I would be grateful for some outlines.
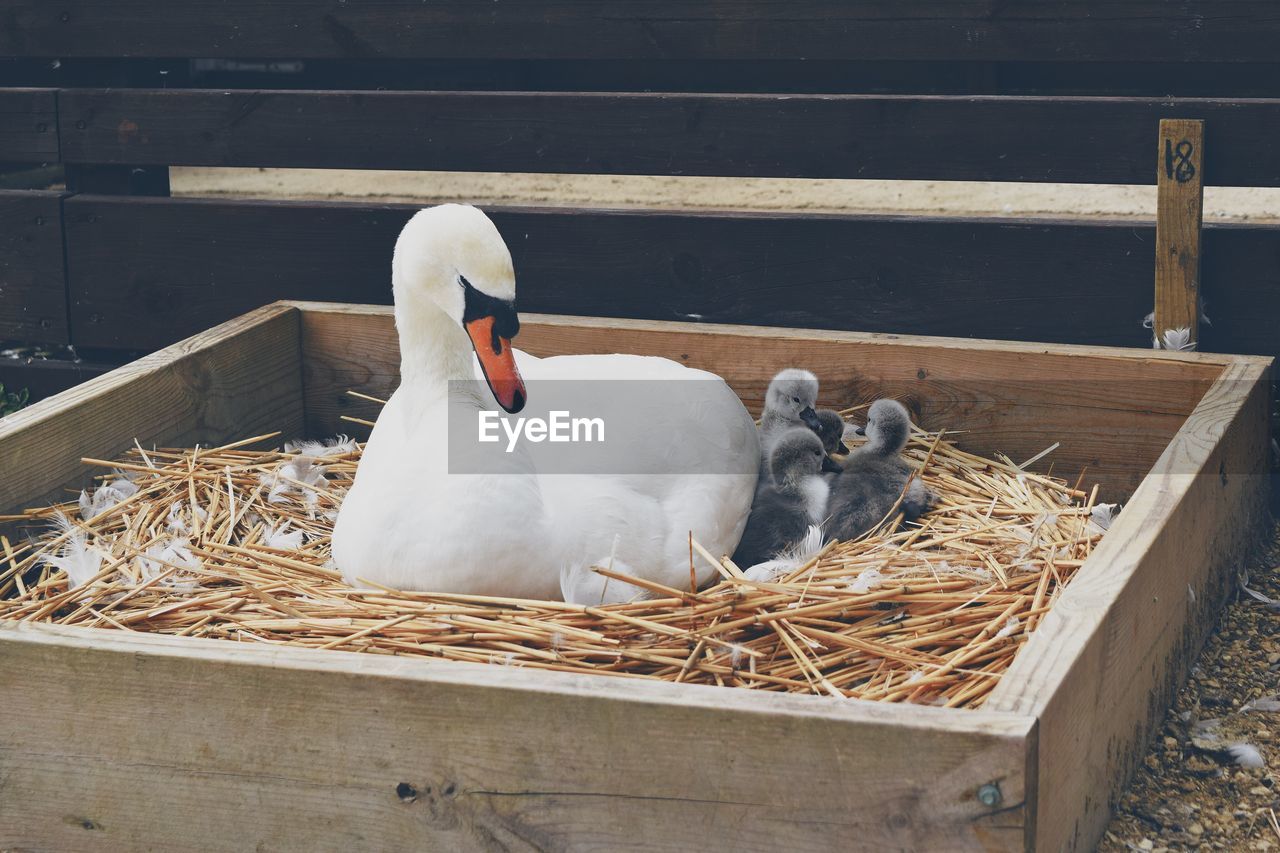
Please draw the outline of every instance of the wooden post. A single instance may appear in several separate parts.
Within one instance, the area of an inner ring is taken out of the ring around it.
[[[1203,120],[1167,119],[1160,122],[1156,240],[1154,336],[1164,348],[1164,333],[1168,330],[1189,329],[1188,343],[1194,345],[1198,340],[1200,257],[1203,196]]]

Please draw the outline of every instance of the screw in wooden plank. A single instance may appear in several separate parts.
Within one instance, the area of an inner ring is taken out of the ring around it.
[[[983,785],[978,789],[977,796],[978,800],[985,806],[989,808],[995,808],[1002,802],[1002,794],[997,783],[988,783]]]
[[[1158,149],[1154,335],[1157,348],[1194,349],[1198,339],[1204,163],[1204,121],[1190,119],[1161,119]]]

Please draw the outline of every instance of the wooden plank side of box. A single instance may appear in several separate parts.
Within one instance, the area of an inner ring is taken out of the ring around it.
[[[272,305],[242,316],[51,397],[4,419],[0,428],[0,513],[13,512],[51,500],[65,500],[64,486],[82,486],[87,469],[81,458],[115,459],[137,441],[147,448],[156,443],[188,447],[198,444],[221,443],[279,430],[290,436],[301,432],[303,423],[298,311],[287,305]]]
[[[1112,803],[1132,773],[1235,582],[1236,573],[1269,520],[1269,359],[1242,359],[1223,372],[1013,664],[986,706],[1036,716],[1040,721],[1039,779],[1042,790],[1053,793],[1040,801],[1035,834],[1038,850],[1092,849],[1105,828]]]
[[[1034,755],[1035,722],[1027,717],[788,696],[487,666],[0,622],[0,779],[11,796],[0,797],[0,848],[222,850],[265,849],[607,849],[684,850],[706,845],[743,851],[822,850],[848,845],[921,849],[1021,849],[1024,842],[1028,758]],[[975,792],[988,782],[999,786],[1004,801],[995,809],[980,804]]]
[[[1123,499],[1133,491],[1221,370],[1222,356],[834,332],[526,315],[515,345],[535,355],[620,352],[665,356],[722,375],[750,408],[758,411],[769,379],[784,366],[801,366],[814,370],[822,384],[824,402],[841,406],[882,396],[902,398],[922,426],[965,431],[962,444],[977,452],[1004,452],[1021,461],[1060,441],[1052,460],[1073,478],[1084,467],[1090,482],[1100,482],[1109,499]],[[389,308],[295,303],[303,307],[304,368],[309,432],[315,436],[354,430],[342,415],[374,420],[378,407],[347,396],[348,389],[386,398],[398,383],[398,348]]]

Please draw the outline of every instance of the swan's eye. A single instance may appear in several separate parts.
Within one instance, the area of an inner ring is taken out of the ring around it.
[[[798,404],[800,401],[798,397],[793,397],[793,402],[794,402]]]

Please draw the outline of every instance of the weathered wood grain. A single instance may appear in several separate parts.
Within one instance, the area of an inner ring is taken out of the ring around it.
[[[1051,795],[1039,799],[1035,836],[1037,850],[1091,849],[1104,830],[1113,802],[1145,753],[1146,742],[1157,729],[1178,684],[1184,680],[1246,556],[1269,518],[1269,362],[1247,359],[1225,368],[1077,576],[1031,637],[985,707],[1035,716],[1040,720],[1039,786]]]
[[[57,95],[54,89],[30,88],[0,88],[0,162],[35,163],[56,162],[59,158],[59,145]]]
[[[64,499],[63,487],[82,486],[91,472],[79,461],[85,456],[111,460],[139,440],[145,447],[160,441],[179,446],[218,443],[282,429],[286,434],[301,432],[303,421],[298,311],[288,306],[270,306],[200,334],[36,404],[0,421],[0,514],[14,512],[53,498]]]
[[[979,452],[1004,452],[1022,461],[1058,441],[1063,445],[1052,456],[1057,471],[1073,478],[1086,467],[1088,480],[1101,483],[1108,499],[1124,499],[1137,486],[1221,370],[1221,357],[1151,354],[1120,350],[846,333],[524,315],[516,346],[535,355],[621,352],[664,356],[722,375],[750,408],[758,413],[768,381],[784,366],[804,366],[819,375],[826,404],[845,405],[889,395],[903,399],[923,427],[965,429],[964,446]],[[390,308],[303,305],[303,353],[308,431],[316,435],[366,432],[341,416],[374,419],[378,407],[348,396],[348,389],[385,398],[398,384],[399,353]]]
[[[1207,167],[1215,184],[1280,187],[1280,162],[1272,154],[1273,140],[1280,135],[1280,101],[1148,98],[466,92],[401,92],[109,89],[62,90],[63,159],[76,163],[399,169],[518,172],[673,174],[826,178],[1152,183],[1150,139],[1160,119],[1191,115],[1211,122],[1215,144]]]
[[[605,0],[516,0],[480,11],[470,0],[393,0],[377,3],[336,3],[329,0],[279,0],[269,4],[232,0],[212,4],[189,0],[63,0],[55,5],[40,0],[5,0],[1,4],[0,53],[13,56],[78,57],[403,58],[527,58],[772,59],[963,60],[1187,61],[1210,62],[1273,61],[1280,28],[1274,5],[1266,0],[1189,0],[1175,4],[1153,0],[1090,0],[1066,4],[1052,0],[1012,0],[994,6],[987,0],[924,0],[905,5],[898,0],[741,0],[732,4],[667,0],[622,6]]]
[[[369,428],[343,419],[348,416],[374,422],[382,406],[351,396],[349,390],[386,400],[398,386],[400,373],[400,351],[391,307],[298,301],[289,303],[300,309],[304,407],[306,412],[306,431],[309,436],[326,436],[342,433],[367,437]],[[528,331],[529,315],[521,317],[522,331]]]
[[[660,213],[524,208],[488,208],[513,253],[524,311],[659,320],[684,320],[1117,345],[1150,346],[1140,319],[1151,310],[1151,226],[1002,219],[968,220],[903,217]],[[391,255],[397,233],[417,206],[77,197],[67,200],[68,263],[76,344],[131,350],[159,346],[277,298],[389,303]],[[1267,267],[1280,265],[1280,228],[1266,226],[1235,235],[1265,268],[1256,282],[1234,280],[1232,288],[1263,289]],[[1232,346],[1277,348],[1276,338],[1242,322]]]
[[[1019,849],[1025,828],[1025,749],[1034,750],[1034,720],[1017,716],[848,702],[473,665],[37,625],[0,624],[0,779],[23,796],[0,797],[0,847],[115,850],[374,849],[525,850],[611,849],[684,850],[705,845],[745,851],[820,850],[852,844],[912,849]],[[976,789],[998,782],[1005,802],[994,812],[977,802]]]
[[[62,213],[62,194],[57,192],[12,190],[0,192],[0,338],[43,343],[67,343],[69,339],[67,296],[63,250]]]
[[[1192,343],[1199,341],[1199,314],[1203,204],[1205,169],[1204,121],[1197,119],[1166,119],[1160,121],[1157,179],[1157,205],[1155,271],[1155,303],[1153,333],[1160,342],[1167,330],[1187,329]]]

